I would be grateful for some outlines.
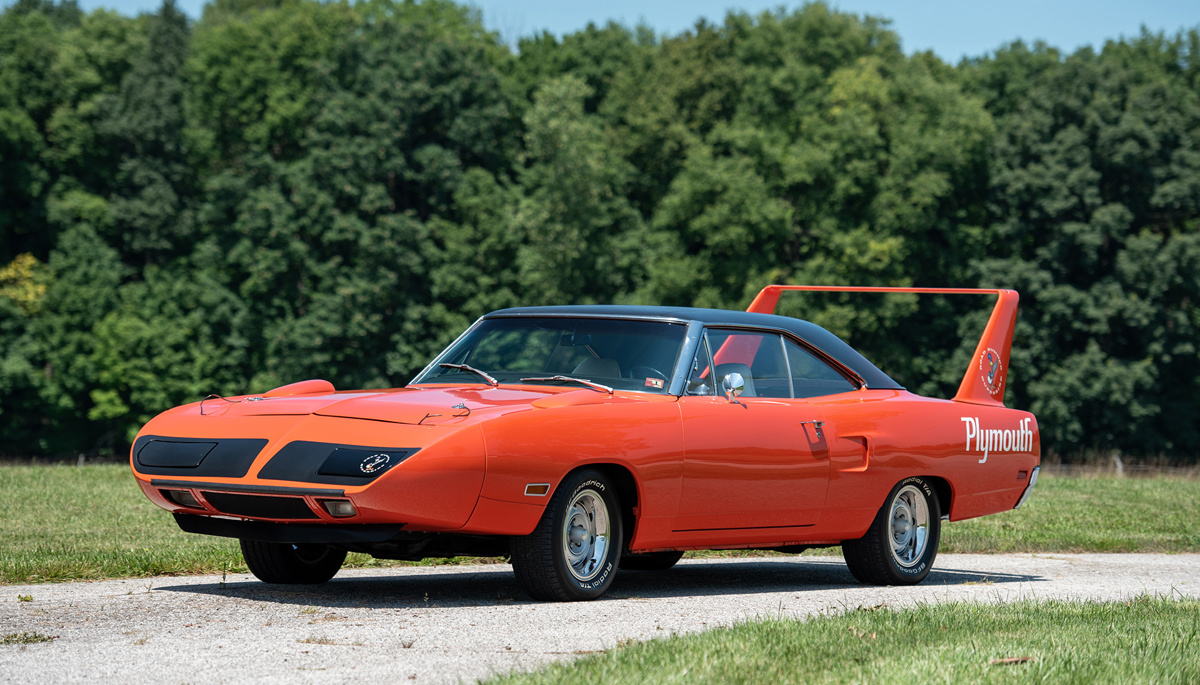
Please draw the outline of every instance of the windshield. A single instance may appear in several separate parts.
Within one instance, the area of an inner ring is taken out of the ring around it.
[[[568,379],[550,380],[549,376],[565,376],[597,382],[619,390],[666,393],[686,332],[684,324],[651,321],[555,317],[487,318],[445,353],[438,364],[467,365],[469,369],[434,365],[412,383],[488,383],[477,371],[481,371],[505,384],[572,385]]]

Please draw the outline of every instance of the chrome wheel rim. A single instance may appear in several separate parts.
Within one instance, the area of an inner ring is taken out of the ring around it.
[[[602,496],[594,490],[586,489],[575,494],[567,507],[563,528],[563,550],[566,563],[573,577],[584,582],[592,580],[601,572],[607,553],[609,541],[609,512]]]
[[[913,485],[906,485],[894,497],[891,507],[891,551],[893,558],[901,567],[910,568],[918,564],[925,553],[928,538],[929,512],[927,501],[920,489]]]

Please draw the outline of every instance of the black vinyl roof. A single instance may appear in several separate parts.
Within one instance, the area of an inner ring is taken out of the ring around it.
[[[900,385],[841,339],[820,326],[807,321],[778,315],[729,310],[677,307],[621,305],[562,305],[553,306],[508,308],[491,312],[484,318],[501,317],[591,316],[619,318],[651,318],[688,322],[695,321],[707,325],[760,327],[787,331],[820,349],[861,376],[869,388],[902,389]]]

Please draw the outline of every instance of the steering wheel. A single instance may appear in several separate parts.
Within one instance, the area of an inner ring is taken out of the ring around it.
[[[643,365],[631,366],[627,371],[629,378],[636,379],[642,378],[655,377],[664,381],[668,380],[667,375],[653,367]]]

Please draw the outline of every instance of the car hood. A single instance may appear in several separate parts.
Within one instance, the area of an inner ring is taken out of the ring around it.
[[[547,396],[546,392],[499,388],[457,387],[439,388],[410,388],[364,396],[356,396],[322,406],[312,412],[322,416],[363,419],[411,424],[435,425],[459,420],[478,413],[505,413],[516,410],[529,409],[532,403]]]
[[[524,410],[606,403],[620,403],[669,398],[638,393],[609,395],[595,390],[552,387],[534,389],[501,387],[492,388],[473,386],[454,386],[413,387],[378,391],[356,391],[277,397],[252,397],[206,400],[207,406],[201,411],[206,415],[217,413],[235,416],[309,415],[370,420],[404,424],[436,425],[461,423],[471,417],[477,418]]]

